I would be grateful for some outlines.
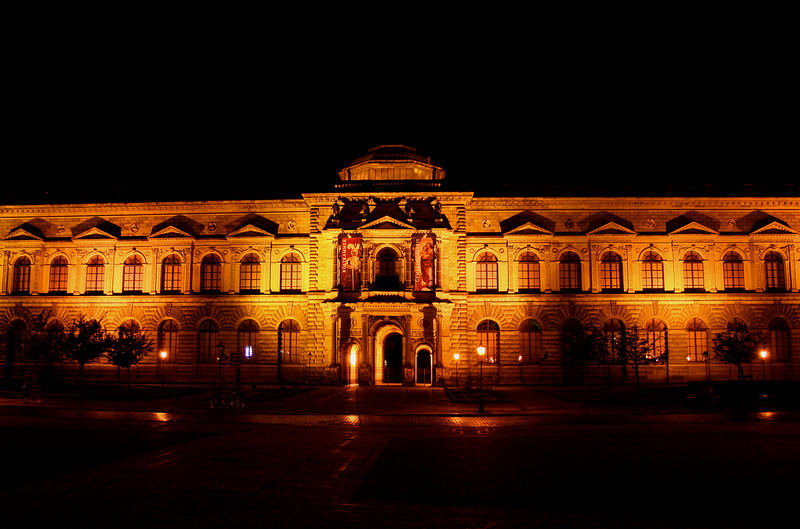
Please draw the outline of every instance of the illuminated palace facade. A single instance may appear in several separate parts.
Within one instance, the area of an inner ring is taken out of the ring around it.
[[[220,350],[239,362],[236,370],[225,360],[225,379],[237,372],[243,384],[266,384],[281,381],[376,384],[477,383],[479,344],[487,348],[482,367],[486,384],[545,384],[565,381],[564,332],[578,328],[599,328],[607,338],[611,357],[623,329],[638,329],[659,361],[641,367],[642,378],[654,382],[736,377],[736,370],[702,354],[711,351],[713,337],[738,322],[764,333],[769,357],[745,368],[748,375],[778,379],[800,379],[800,198],[708,197],[574,197],[478,196],[472,192],[446,190],[444,170],[406,146],[381,146],[344,168],[331,192],[305,193],[290,199],[0,206],[0,324],[6,377],[19,377],[29,365],[14,346],[24,324],[23,311],[51,310],[51,324],[67,328],[81,315],[99,319],[109,330],[142,329],[153,339],[156,349],[131,372],[135,382],[204,383],[217,381]],[[621,365],[589,365],[588,380],[621,380]],[[102,361],[87,365],[87,380],[117,380],[118,370]],[[52,376],[74,377],[78,367],[66,360],[48,367]]]

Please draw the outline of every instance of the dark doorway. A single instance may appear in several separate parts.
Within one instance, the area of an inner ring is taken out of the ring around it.
[[[431,355],[430,350],[423,348],[418,351],[417,354],[416,371],[417,369],[416,380],[416,384],[431,384],[431,373],[432,369],[431,362]]]
[[[383,380],[384,383],[403,383],[403,340],[401,334],[389,334],[384,341],[383,348],[384,363]]]

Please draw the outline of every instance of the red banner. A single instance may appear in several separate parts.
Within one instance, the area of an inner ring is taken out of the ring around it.
[[[434,290],[435,286],[435,235],[431,234],[423,234],[417,236],[413,239],[414,259],[414,289],[417,291]]]
[[[355,291],[360,290],[361,284],[362,241],[360,236],[340,236],[339,242],[340,248],[340,285],[344,290]]]

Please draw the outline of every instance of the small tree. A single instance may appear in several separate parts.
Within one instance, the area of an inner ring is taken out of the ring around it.
[[[602,356],[603,342],[603,338],[602,334],[598,329],[594,328],[587,332],[577,326],[562,329],[561,338],[563,350],[562,362],[565,370],[577,370],[580,375],[581,382],[584,382],[585,373],[587,368],[590,363],[595,362]]]
[[[125,368],[127,371],[127,387],[130,388],[130,368],[134,365],[138,364],[141,359],[153,350],[153,343],[145,333],[138,331],[136,332],[121,332],[117,338],[112,339],[110,346],[104,355],[108,362],[120,368]]]
[[[107,333],[99,320],[88,318],[83,315],[74,321],[66,340],[65,356],[79,363],[80,390],[83,394],[84,370],[85,365],[98,359],[108,352],[115,339]]]
[[[59,327],[51,324],[52,311],[44,309],[37,314],[22,308],[21,313],[25,322],[24,332],[21,338],[20,347],[23,357],[33,362],[34,368],[32,376],[32,390],[35,390],[38,384],[40,363],[58,360],[64,349],[66,335]]]
[[[744,380],[743,363],[750,363],[755,359],[759,345],[764,342],[764,338],[763,334],[757,331],[749,331],[746,325],[739,323],[734,323],[727,330],[717,334],[713,339],[713,348],[716,358],[725,363],[735,365],[737,369],[738,380]]]
[[[640,386],[639,365],[654,363],[655,359],[650,354],[650,347],[646,335],[642,335],[638,327],[634,325],[625,331],[624,347],[620,351],[620,360],[625,366],[629,365],[634,368],[635,380],[638,389]]]

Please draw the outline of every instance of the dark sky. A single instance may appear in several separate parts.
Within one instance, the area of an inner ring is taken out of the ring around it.
[[[591,184],[594,188],[635,187],[662,181],[681,186],[733,182],[795,181],[797,164],[785,165],[792,139],[776,126],[787,120],[781,96],[787,88],[783,74],[739,54],[734,61],[718,56],[681,61],[667,51],[618,54],[584,48],[580,52],[510,53],[506,50],[447,49],[425,54],[396,48],[369,53],[369,45],[342,53],[244,53],[224,48],[185,45],[158,49],[132,47],[122,50],[90,46],[84,52],[49,50],[45,62],[24,65],[25,74],[16,78],[17,95],[11,105],[22,116],[10,147],[21,162],[11,170],[20,191],[58,201],[79,189],[81,196],[99,199],[257,197],[281,190],[321,190],[335,182],[337,170],[375,145],[401,143],[415,147],[448,171],[448,180],[463,185],[513,189],[520,184]]]

